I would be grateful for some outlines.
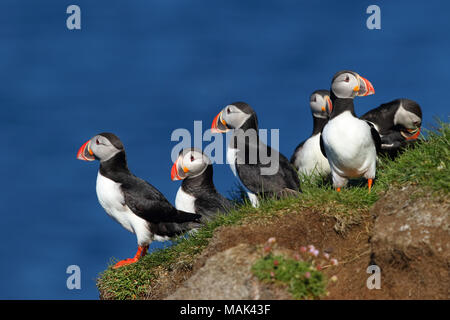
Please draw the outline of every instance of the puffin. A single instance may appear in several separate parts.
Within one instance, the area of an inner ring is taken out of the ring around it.
[[[381,138],[381,153],[386,154],[393,159],[408,145],[413,144],[419,138],[422,122],[422,111],[420,105],[415,101],[405,98],[401,98],[383,104],[369,111],[360,118],[371,123],[378,132]]]
[[[112,268],[117,268],[137,262],[147,253],[148,247],[152,240],[163,241],[200,226],[201,215],[181,211],[172,206],[166,198],[154,187],[147,182],[133,175],[128,168],[124,146],[118,137],[112,133],[100,133],[89,140],[81,146],[77,154],[77,160],[92,161],[98,160],[100,164],[96,184],[97,199],[108,215],[129,231],[135,234],[137,238],[138,250],[133,258],[122,260],[116,263]]]
[[[258,122],[256,113],[250,105],[244,102],[234,102],[224,107],[213,120],[211,128],[211,132],[216,133],[223,133],[229,131],[233,131],[227,149],[227,161],[230,166],[233,173],[238,178],[248,195],[251,204],[255,207],[259,207],[259,202],[258,197],[270,197],[297,196],[300,191],[300,180],[297,172],[287,158],[276,150],[265,144],[261,141],[258,132]]]
[[[181,185],[176,195],[175,206],[178,210],[202,215],[202,222],[206,222],[210,221],[217,215],[221,213],[226,215],[234,207],[234,203],[228,199],[224,197],[217,191],[213,182],[213,167],[208,156],[204,154],[201,150],[192,147],[181,150],[176,161],[174,163],[171,170],[171,178],[173,181],[182,180]]]
[[[322,152],[327,158],[329,162],[334,187],[339,191],[348,184],[348,179],[363,177],[368,180],[368,188],[370,193],[376,173],[377,150],[381,148],[381,139],[376,129],[369,122],[360,119],[355,115],[353,99],[357,96],[367,96],[375,93],[374,88],[370,82],[355,72],[344,70],[335,74],[332,80],[331,89],[331,97],[333,108],[328,122],[324,127],[320,139],[320,144]]]
[[[330,174],[331,170],[327,159],[323,155],[320,148],[320,136],[323,128],[328,121],[329,116],[332,110],[332,103],[330,97],[330,92],[327,90],[315,90],[310,97],[310,107],[313,119],[313,131],[309,138],[300,143],[296,148],[290,160],[290,161],[301,175],[309,176],[313,174],[317,174],[321,176],[326,176]]]

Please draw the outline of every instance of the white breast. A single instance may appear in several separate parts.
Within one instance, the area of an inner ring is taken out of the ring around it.
[[[110,179],[105,177],[98,172],[96,187],[97,195],[99,202],[108,215],[129,231],[136,234],[139,245],[146,245],[151,242],[152,236],[148,228],[147,221],[133,213],[125,203],[123,194],[120,188],[120,184]]]
[[[227,152],[226,154],[227,158],[227,162],[229,165],[234,175],[237,177],[237,173],[235,164],[236,162],[237,154],[238,150],[233,148],[229,145],[227,148]]]
[[[192,213],[196,213],[195,210],[195,202],[196,198],[192,196],[187,193],[180,187],[178,190],[175,201],[175,205],[176,209],[187,212]]]
[[[314,173],[322,175],[330,174],[330,167],[327,159],[323,155],[320,148],[320,134],[316,134],[305,141],[305,142],[296,155],[294,165],[301,174],[310,175]]]
[[[227,151],[227,163],[229,164],[232,171],[239,183],[244,189],[246,192],[253,207],[259,207],[259,201],[256,195],[246,188],[247,187],[243,184],[238,176],[236,167],[235,162],[236,164],[237,154],[238,150],[233,148],[229,145],[228,144]]]
[[[325,150],[332,169],[338,173],[341,177],[358,177],[364,174],[368,169],[372,169],[376,161],[376,148],[372,138],[370,126],[364,121],[354,117],[351,113],[347,111],[328,122],[323,131],[323,138]]]

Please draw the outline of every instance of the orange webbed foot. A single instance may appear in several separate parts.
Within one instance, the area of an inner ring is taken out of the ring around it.
[[[147,252],[148,246],[139,246],[136,254],[134,258],[125,259],[118,262],[113,266],[113,269],[117,269],[117,268],[135,263],[141,259]]]
[[[130,258],[128,259],[122,260],[116,263],[113,267],[113,269],[116,269],[123,266],[132,264],[138,261],[138,259]]]
[[[370,194],[371,190],[373,183],[373,179],[368,179],[368,187],[369,192]]]

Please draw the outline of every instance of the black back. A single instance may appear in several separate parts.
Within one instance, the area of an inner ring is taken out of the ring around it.
[[[213,168],[210,163],[201,175],[194,177],[189,177],[183,180],[181,187],[183,191],[192,196],[196,199],[194,204],[195,208],[195,213],[202,215],[202,221],[209,221],[219,213],[227,214],[230,209],[234,208],[234,203],[221,195],[216,189],[213,182]]]
[[[252,134],[246,133],[253,137],[246,139],[244,145],[244,150],[238,150],[238,158],[241,159],[241,164],[237,162],[235,166],[240,179],[247,189],[256,194],[260,194],[273,195],[282,192],[285,188],[297,191],[300,189],[300,183],[297,171],[294,168],[287,158],[282,154],[261,142],[255,130]],[[269,168],[272,164],[263,164],[260,158],[260,149],[263,149],[261,153],[271,157],[277,153],[279,161],[278,165],[278,169],[276,173],[272,175],[261,175],[261,168]],[[233,135],[232,141],[234,148],[238,147],[237,139],[243,139],[242,136],[238,138],[237,136]],[[250,163],[250,154],[257,155],[256,164]],[[256,140],[256,145],[251,142]]]
[[[381,135],[385,135],[390,133],[393,131],[399,131],[400,128],[396,128],[394,124],[394,120],[395,114],[401,104],[404,109],[411,112],[415,114],[422,119],[422,112],[420,107],[418,103],[412,100],[403,98],[401,99],[397,99],[383,104],[378,107],[371,110],[364,114],[361,119],[374,123],[377,127]]]
[[[235,102],[233,104],[245,113],[252,115],[239,129],[233,133],[231,142],[235,150],[238,146],[238,141],[245,141],[243,150],[238,150],[237,156],[241,161],[235,164],[237,173],[242,183],[253,193],[258,194],[276,195],[288,188],[299,192],[300,186],[300,182],[297,172],[287,158],[282,154],[261,142],[258,135],[258,122],[256,114],[252,108],[246,102]],[[278,153],[278,157],[279,161],[278,170],[274,175],[261,175],[261,168],[269,168],[271,164],[264,164],[260,157],[259,148],[263,148],[262,153],[270,157],[273,153]],[[257,155],[256,163],[251,165],[250,161],[249,154]],[[243,134],[246,140],[239,140],[244,139]]]
[[[154,187],[145,181],[133,175],[129,170],[127,166],[125,151],[121,151],[109,160],[100,163],[100,173],[104,176],[116,182],[121,184],[121,190],[124,196],[125,203],[135,214],[151,223],[172,222],[178,223],[194,221],[198,221],[201,217],[200,215],[188,213],[180,211],[173,207],[163,195]]]
[[[401,105],[404,109],[417,115],[422,120],[422,112],[418,103],[410,99],[400,98],[381,105],[380,106],[369,111],[360,118],[374,124],[377,126],[379,135],[381,140],[381,147],[377,151],[387,155],[393,160],[406,146],[414,143],[416,141],[408,141],[400,132],[405,129],[401,126],[394,124],[394,120],[395,114],[400,106]]]

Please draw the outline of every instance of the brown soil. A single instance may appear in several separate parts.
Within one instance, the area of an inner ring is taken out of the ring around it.
[[[296,251],[302,246],[312,244],[321,251],[326,251],[341,261],[341,265],[334,268],[334,273],[340,278],[338,282],[352,280],[352,288],[358,283],[353,270],[360,269],[359,276],[364,287],[368,275],[364,273],[368,264],[370,247],[368,241],[369,221],[351,229],[346,235],[340,235],[334,231],[335,220],[331,218],[326,217],[317,212],[311,211],[305,211],[300,213],[291,213],[276,218],[269,223],[261,224],[257,222],[241,226],[221,227],[215,233],[210,243],[197,260],[193,268],[178,268],[161,278],[159,283],[152,290],[148,298],[155,299],[165,298],[174,292],[177,287],[193,274],[202,268],[211,257],[219,253],[242,244],[257,246],[264,244],[268,238],[276,236],[278,247]],[[336,284],[329,287],[330,294],[329,298],[348,299],[360,298],[360,295],[352,290],[345,290],[345,295]],[[284,291],[272,287],[271,290],[276,293],[274,296],[264,295],[265,298],[280,298],[285,299],[289,297]],[[347,265],[346,261],[350,261]]]
[[[388,225],[393,225],[393,221],[386,220],[382,213],[397,208],[413,207],[417,204],[406,196],[394,191],[399,196],[383,199],[369,212],[364,215],[361,224],[352,227],[343,235],[334,231],[335,220],[315,211],[294,212],[278,216],[269,221],[256,221],[246,225],[221,227],[215,233],[209,245],[198,258],[193,266],[178,265],[171,272],[162,274],[149,293],[148,299],[208,299],[212,297],[220,298],[257,299],[287,299],[290,295],[279,288],[257,282],[249,271],[249,266],[258,256],[257,249],[271,237],[276,237],[278,248],[293,252],[304,246],[311,244],[321,251],[328,252],[340,262],[338,266],[324,270],[328,276],[337,275],[338,281],[334,283],[328,285],[329,296],[325,299],[447,299],[450,286],[449,263],[447,256],[448,251],[437,251],[409,250],[405,247],[397,248],[390,239],[386,240],[380,230],[388,230]],[[382,268],[382,280],[381,289],[367,289],[366,282],[370,274],[366,273],[367,267],[375,263]],[[234,273],[240,280],[227,289],[220,282],[220,274]],[[399,267],[396,258],[386,252],[398,254],[407,254],[410,262]],[[439,241],[448,247],[449,239],[448,227],[444,227],[439,237]],[[224,295],[223,291],[235,292],[231,288],[237,288],[241,295]],[[373,237],[381,240],[373,243]],[[218,282],[208,287],[208,283]],[[216,292],[221,287],[223,292]],[[196,280],[188,282],[191,277]],[[422,200],[415,201],[422,204]],[[433,247],[429,243],[427,248]]]

